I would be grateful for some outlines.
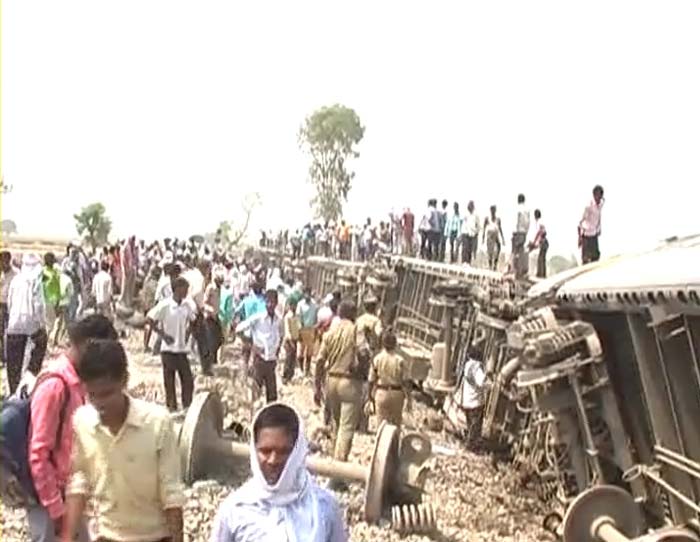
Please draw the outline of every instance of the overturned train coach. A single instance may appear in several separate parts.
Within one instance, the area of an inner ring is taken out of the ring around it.
[[[553,510],[545,519],[545,528],[566,542],[673,541],[700,541],[700,236],[669,240],[649,250],[578,267],[532,285],[490,271],[395,257],[378,266],[311,257],[294,270],[317,294],[337,290],[360,303],[369,289],[380,299],[383,321],[398,332],[400,350],[410,363],[412,377],[437,398],[452,426],[459,427],[464,361],[471,356],[482,359],[490,381],[484,401],[483,435],[492,445],[505,451],[523,478]]]

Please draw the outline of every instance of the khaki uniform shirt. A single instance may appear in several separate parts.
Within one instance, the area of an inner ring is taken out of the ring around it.
[[[397,387],[403,386],[405,378],[405,361],[400,355],[384,350],[376,355],[373,360],[370,368],[369,381],[380,386]]]
[[[337,325],[333,329],[326,332],[323,337],[318,355],[316,368],[317,372],[325,369],[325,374],[333,374],[337,376],[344,375],[351,376],[351,369],[355,365],[356,347],[356,326],[350,320],[340,320]]]
[[[373,353],[378,351],[380,347],[380,338],[383,330],[381,321],[375,314],[365,313],[357,319],[356,324],[358,335],[358,342],[366,341],[367,336],[373,336],[374,344],[369,344],[368,346]]]
[[[100,421],[98,412],[90,405],[79,407],[74,416],[73,472],[66,491],[66,495],[83,495],[95,499],[96,537],[113,540],[132,541],[157,540],[170,536],[164,513],[166,509],[183,508],[185,501],[177,439],[169,413],[163,407],[130,397],[126,421],[115,436]]]

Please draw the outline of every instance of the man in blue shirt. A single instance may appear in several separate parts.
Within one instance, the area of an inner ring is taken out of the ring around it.
[[[311,288],[307,287],[304,290],[304,296],[297,306],[297,315],[300,319],[301,327],[300,333],[301,351],[300,357],[303,370],[306,375],[310,375],[311,365],[311,361],[314,355],[317,336],[316,328],[318,321],[318,306],[312,297]]]
[[[234,311],[236,319],[240,322],[244,321],[257,314],[266,311],[266,301],[263,292],[263,288],[261,282],[257,282],[253,284],[251,293],[243,298]],[[249,361],[252,346],[252,340],[249,331],[245,331],[240,335],[243,343],[242,352],[244,361],[247,368]]]

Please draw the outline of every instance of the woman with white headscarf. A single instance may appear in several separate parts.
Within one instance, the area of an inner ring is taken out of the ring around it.
[[[280,403],[273,403],[260,410],[254,419],[251,441],[251,463],[252,477],[222,503],[215,519],[210,542],[344,542],[348,540],[341,512],[335,498],[327,491],[319,487],[308,472],[305,463],[308,447],[300,417],[291,407]]]

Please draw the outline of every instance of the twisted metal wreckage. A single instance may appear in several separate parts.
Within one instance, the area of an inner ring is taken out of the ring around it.
[[[480,357],[492,382],[486,401],[482,432],[491,444],[508,449],[513,465],[554,510],[544,519],[544,527],[567,542],[672,541],[700,541],[700,235],[668,241],[646,252],[618,257],[573,269],[534,284],[517,282],[496,272],[391,256],[382,266],[313,257],[294,263],[284,257],[284,264],[316,292],[323,293],[336,289],[360,302],[367,289],[380,297],[383,321],[397,329],[401,352],[409,362],[412,377],[425,390],[444,400],[446,415],[459,425],[459,391],[466,354]],[[267,254],[281,263],[281,255]]]

